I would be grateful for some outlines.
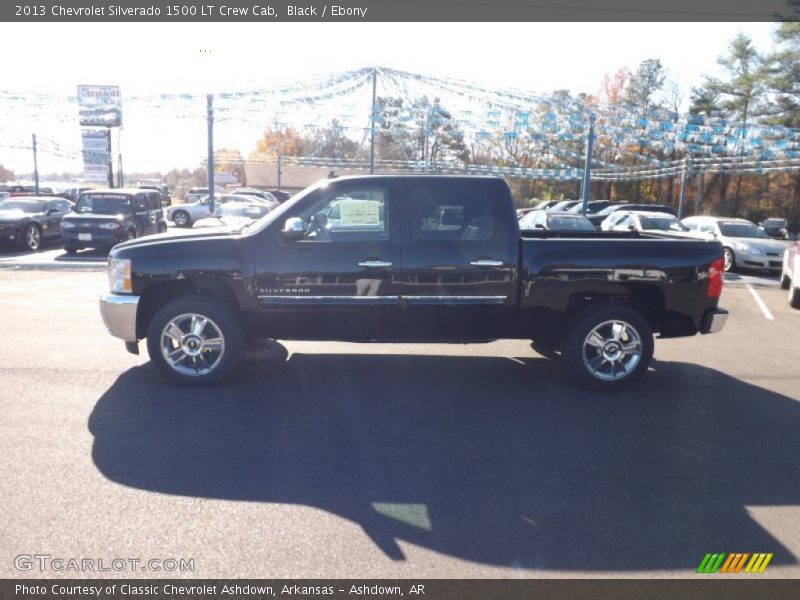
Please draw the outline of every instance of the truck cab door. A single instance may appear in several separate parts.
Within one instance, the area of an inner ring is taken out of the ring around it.
[[[491,339],[504,336],[511,325],[517,290],[517,254],[519,243],[518,225],[508,189],[502,181],[477,178],[473,181],[438,179],[412,179],[406,185],[406,216],[404,220],[402,260],[402,292],[406,330],[419,339]]]
[[[399,287],[400,258],[399,243],[400,234],[396,182],[375,179],[366,181],[331,181],[310,193],[299,201],[262,234],[256,256],[256,296],[263,323],[269,336],[299,339],[392,339],[396,333]],[[302,221],[302,232],[290,235],[281,232],[288,219],[298,225]]]

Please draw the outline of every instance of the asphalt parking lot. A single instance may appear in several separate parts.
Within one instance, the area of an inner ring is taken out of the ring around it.
[[[539,356],[523,341],[502,341],[484,345],[365,345],[342,343],[286,343],[287,354],[249,360],[233,383],[212,389],[184,389],[164,382],[142,356],[133,356],[105,332],[95,302],[106,286],[105,273],[70,269],[0,268],[0,325],[4,335],[0,363],[0,577],[83,576],[87,573],[19,572],[13,558],[24,553],[66,558],[193,558],[193,572],[120,572],[120,576],[265,577],[691,577],[706,552],[773,552],[775,557],[761,577],[800,577],[800,335],[800,311],[790,309],[775,279],[738,275],[730,276],[721,304],[732,311],[723,333],[657,342],[654,369],[625,394],[597,394],[575,387],[558,364]]]

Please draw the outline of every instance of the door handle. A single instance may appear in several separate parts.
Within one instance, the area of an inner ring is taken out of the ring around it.
[[[358,263],[358,266],[370,268],[387,268],[392,266],[392,262],[387,261],[375,260],[365,260]]]
[[[503,261],[499,260],[489,259],[479,259],[477,260],[470,261],[470,265],[478,267],[498,267],[503,265]]]

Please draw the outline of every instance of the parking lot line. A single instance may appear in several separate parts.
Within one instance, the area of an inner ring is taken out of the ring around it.
[[[755,300],[760,309],[767,320],[775,320],[772,314],[762,299],[749,282],[746,286],[749,291]]]

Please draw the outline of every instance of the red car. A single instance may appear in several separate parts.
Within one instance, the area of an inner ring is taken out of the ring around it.
[[[800,257],[800,241],[794,241],[784,253],[782,267],[781,287],[789,291],[789,304],[794,308],[800,309]]]

